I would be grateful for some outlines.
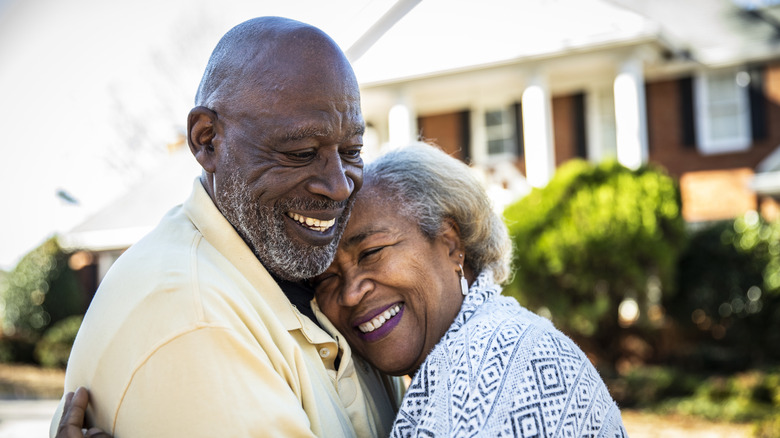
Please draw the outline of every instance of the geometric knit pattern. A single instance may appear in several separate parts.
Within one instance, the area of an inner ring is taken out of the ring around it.
[[[490,273],[484,271],[471,287],[455,320],[448,331],[424,361],[407,390],[393,427],[391,437],[623,437],[627,436],[617,407],[600,376],[580,348],[545,319],[525,309],[514,299],[500,295],[500,286],[494,283]]]

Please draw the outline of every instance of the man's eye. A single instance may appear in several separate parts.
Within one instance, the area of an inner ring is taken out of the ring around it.
[[[361,149],[360,147],[356,147],[354,148],[347,149],[341,151],[341,155],[347,159],[351,160],[355,160],[360,158],[361,154]]]
[[[290,152],[286,153],[287,156],[292,159],[299,161],[304,161],[312,159],[316,156],[316,152],[314,151],[303,151],[301,152]]]

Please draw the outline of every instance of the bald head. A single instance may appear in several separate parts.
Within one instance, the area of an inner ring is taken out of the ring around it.
[[[348,61],[339,47],[329,36],[317,28],[301,22],[281,17],[258,17],[239,24],[226,33],[216,46],[210,58],[196,95],[195,104],[220,112],[226,108],[236,108],[235,102],[249,93],[262,93],[266,99],[269,94],[288,85],[298,86],[317,80],[318,71],[311,68],[318,63],[324,62],[331,66],[337,66],[335,70],[347,87],[357,89],[357,82]]]
[[[361,137],[365,127],[361,112],[359,88],[352,69],[343,53],[333,40],[317,28],[292,20],[276,17],[260,17],[240,24],[226,34],[214,50],[197,93],[196,104],[188,116],[188,145],[203,169],[201,183],[218,208],[269,271],[281,278],[292,280],[308,278],[322,272],[330,263],[349,214],[352,199],[362,183]]]

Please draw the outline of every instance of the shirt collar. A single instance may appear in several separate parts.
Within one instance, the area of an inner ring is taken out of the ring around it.
[[[262,294],[262,298],[273,311],[276,316],[287,330],[302,329],[305,325],[303,320],[304,316],[297,312],[289,300],[276,282],[227,220],[218,209],[209,195],[201,184],[200,178],[196,178],[193,184],[193,192],[183,205],[184,212],[206,240],[210,244],[237,269],[252,285],[255,290]]]

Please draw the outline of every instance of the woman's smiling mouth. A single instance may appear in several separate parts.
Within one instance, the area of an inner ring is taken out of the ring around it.
[[[361,332],[365,333],[369,333],[379,328],[385,324],[385,322],[389,320],[399,312],[402,304],[398,303],[386,310],[369,321],[359,325],[358,328]]]
[[[389,334],[400,322],[405,308],[404,304],[399,302],[389,307],[379,314],[368,321],[361,323],[355,327],[355,331],[361,340],[367,342],[372,342],[380,340]]]

